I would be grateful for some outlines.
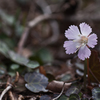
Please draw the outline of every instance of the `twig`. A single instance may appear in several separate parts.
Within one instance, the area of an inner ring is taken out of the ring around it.
[[[23,33],[18,45],[18,53],[20,54],[23,48],[25,42],[27,38],[29,32],[29,28],[27,27],[26,27]]]
[[[23,100],[25,98],[21,95],[19,95],[18,100]]]
[[[41,9],[43,10],[44,14],[37,17],[29,22],[28,23],[28,24],[25,29],[25,31],[24,31],[22,36],[19,42],[18,47],[18,53],[21,53],[22,50],[26,40],[29,33],[29,30],[33,27],[35,26],[42,21],[50,19],[58,19],[67,21],[71,20],[69,21],[87,21],[85,20],[89,21],[87,20],[98,21],[96,20],[100,21],[100,12],[98,13],[99,12],[94,13],[90,14],[92,13],[83,13],[82,9],[81,11],[80,11],[76,14],[71,16],[67,16],[63,17],[64,15],[60,14],[56,14],[56,15],[51,13],[53,12],[49,10],[51,10],[49,6],[49,8],[47,11],[46,7],[48,6],[45,2],[45,6],[42,6],[40,3],[42,1],[39,0],[40,2],[38,3],[41,5]],[[51,40],[53,39],[49,40],[49,43]],[[46,0],[43,0],[42,2],[44,1]],[[45,43],[47,42],[46,40]],[[55,33],[57,33],[56,31]]]
[[[64,90],[65,82],[64,82],[61,93],[56,97],[51,100],[57,100],[62,94]]]
[[[26,30],[24,31],[22,36],[19,42],[18,47],[18,53],[20,54],[23,48],[25,42],[29,33],[29,30],[33,27],[35,26],[42,21],[49,19],[53,19],[52,18],[54,19],[52,15],[52,10],[51,12],[50,6],[47,10],[45,7],[46,6],[47,8],[48,5],[45,0],[39,1],[41,0],[36,0],[37,4],[39,4],[39,5],[43,11],[44,13],[44,14],[37,17],[29,22],[28,23],[28,24],[25,29],[29,28],[28,29],[28,31]],[[56,35],[54,35],[47,41],[44,42],[48,44],[49,44],[51,40],[52,42],[53,40],[53,42],[57,40],[58,38],[59,30],[58,23],[55,21],[51,22],[50,21],[50,25],[52,26],[53,33]],[[39,3],[42,2],[41,4]]]
[[[97,79],[89,67],[89,70],[92,75],[97,82],[100,83],[98,79]]]
[[[52,11],[50,7],[46,1],[47,0],[35,0],[36,4],[41,7],[42,10],[44,14],[46,13],[47,14],[51,14],[52,12]]]
[[[5,88],[0,97],[0,100],[2,100],[3,97],[6,93],[7,92],[12,88],[12,85],[8,85],[10,86],[7,86],[6,90]]]
[[[57,22],[55,21],[51,21],[50,24],[52,29],[52,33],[53,33],[51,37],[48,39],[44,40],[41,44],[46,46],[46,45],[54,43],[58,40],[59,36],[59,32],[60,34],[59,30],[59,26]]]
[[[46,45],[54,43],[58,40],[60,32],[59,29],[59,25],[57,21],[55,20],[53,20],[49,22],[50,24],[53,35],[48,39],[44,41],[40,44],[45,45]],[[50,4],[49,6],[46,0],[35,0],[36,3],[38,3],[36,4],[40,6],[44,14],[48,14],[49,15],[48,18],[52,18],[53,17],[52,14],[53,13],[50,7]],[[40,4],[40,2],[41,2],[41,3]]]
[[[41,15],[32,20],[28,23],[28,26],[31,28],[35,26],[42,21],[49,19],[52,19],[53,17],[53,16],[48,14],[44,14],[42,15]]]
[[[49,83],[47,87],[48,90],[55,92],[59,92],[60,93],[62,89],[64,82],[52,80],[54,81],[50,82]],[[64,88],[64,90],[67,90],[69,86],[71,86],[72,83],[70,81],[69,83],[65,83]]]
[[[52,16],[50,15],[41,15],[37,17],[33,20],[29,22],[24,31],[20,40],[18,44],[18,53],[20,54],[22,50],[26,40],[29,33],[29,30],[33,27],[35,26],[42,21],[52,18]]]
[[[18,82],[19,78],[19,74],[20,73],[16,72],[16,76],[14,82],[12,82],[12,86],[13,85]]]
[[[17,72],[16,71],[16,76],[14,81],[11,85],[10,83],[10,79],[9,77],[6,84],[6,88],[2,93],[0,97],[0,100],[2,100],[3,96],[5,95],[8,90],[9,92],[9,95],[11,100],[15,100],[14,99],[13,95],[11,91],[9,91],[15,83],[18,82],[19,77],[19,73]]]
[[[10,100],[15,100],[13,95],[11,91],[9,91],[9,94]]]

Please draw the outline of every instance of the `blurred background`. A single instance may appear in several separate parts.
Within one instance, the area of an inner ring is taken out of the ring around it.
[[[86,22],[92,27],[94,34],[95,32],[98,36],[98,44],[95,49],[99,51],[100,51],[99,35],[100,33],[100,0],[0,0],[0,53],[0,69],[2,69],[1,73],[8,73],[13,76],[17,69],[20,73],[22,73],[26,71],[30,71],[30,69],[27,70],[27,69],[23,63],[27,59],[34,61],[36,61],[37,66],[42,66],[42,72],[44,71],[47,73],[53,74],[57,79],[63,77],[62,79],[62,80],[68,80],[74,78],[75,74],[74,72],[72,76],[72,72],[76,71],[70,67],[75,65],[80,66],[79,61],[76,54],[72,55],[69,55],[65,54],[65,51],[63,47],[63,44],[66,39],[64,35],[65,30],[67,30],[70,24],[71,25],[78,25],[82,22]],[[19,57],[19,54],[25,57],[25,59]],[[67,79],[64,76],[66,73],[67,70]],[[30,66],[33,67],[35,66]]]

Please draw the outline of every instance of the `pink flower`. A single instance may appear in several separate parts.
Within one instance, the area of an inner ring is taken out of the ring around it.
[[[77,26],[73,25],[70,26],[68,30],[65,31],[65,35],[68,39],[70,41],[65,41],[63,47],[64,45],[65,51],[66,49],[66,54],[71,54],[76,53],[79,49],[78,56],[81,60],[85,60],[85,58],[89,58],[91,54],[91,52],[89,48],[89,47],[94,48],[97,43],[97,35],[93,33],[94,34],[89,34],[92,32],[92,28],[87,24],[85,23],[86,22],[82,23],[79,25],[80,29],[80,31]]]

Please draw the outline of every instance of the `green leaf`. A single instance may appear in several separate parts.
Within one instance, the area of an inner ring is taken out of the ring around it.
[[[2,19],[3,20],[7,23],[7,24],[12,25],[14,21],[14,17],[7,14],[2,10],[0,8],[0,16]]]
[[[93,100],[100,100],[100,87],[95,87],[97,88],[93,88],[92,91]]]
[[[24,65],[30,68],[34,69],[38,67],[39,67],[39,63],[36,61],[30,61],[26,64]]]
[[[8,54],[9,49],[7,45],[1,41],[0,42],[0,51],[5,57],[9,57]]]
[[[19,22],[15,22],[15,30],[16,36],[19,36],[19,38],[22,34],[24,30],[24,27],[22,25],[21,26]]]
[[[66,74],[59,80],[63,81],[67,81],[71,79],[71,74]]]
[[[26,66],[26,67],[35,69],[35,68],[39,67],[39,63],[36,61],[31,61],[28,59],[10,50],[7,45],[3,42],[0,41],[0,53],[4,54],[3,55],[16,63],[18,63],[18,64]],[[15,69],[19,66],[18,65],[16,66],[17,65],[11,65],[13,66],[10,68]]]
[[[89,100],[91,99],[85,98],[80,99],[83,100]]]
[[[9,75],[13,77],[15,76],[15,72],[11,72],[13,71],[7,73],[9,74]]]
[[[49,91],[45,89],[47,87],[48,83],[48,78],[41,74],[37,72],[32,72],[34,73],[29,73],[25,74],[24,78],[27,83],[25,85],[26,88],[33,92],[37,93],[43,91],[41,92],[45,92]]]
[[[92,72],[99,81],[100,81],[100,62],[98,57],[98,53],[96,51],[92,51],[91,54],[89,61],[89,66]],[[97,82],[94,78],[90,72],[89,76],[92,82]]]
[[[0,64],[0,78],[4,77],[2,76],[6,74],[6,66],[2,64]]]
[[[69,100],[79,100],[79,96],[76,94],[71,94],[69,98]]]
[[[70,96],[72,94],[78,94],[80,91],[80,86],[75,85],[77,84],[72,84],[74,85],[70,85],[72,86],[67,90],[65,94],[66,96]]]
[[[84,93],[80,92],[78,93],[78,94],[81,99],[83,94]]]
[[[9,51],[9,55],[11,59],[12,60],[17,63],[20,64],[22,64],[23,65],[28,63],[30,61],[28,59],[12,51]]]
[[[19,68],[19,65],[17,64],[12,64],[11,67],[12,70],[15,70]]]
[[[40,100],[51,100],[51,97],[47,95],[44,95],[40,97]]]
[[[69,100],[69,98],[65,95],[61,95],[61,97],[56,100]]]
[[[6,45],[7,46],[11,49],[13,49],[14,48],[16,44],[14,39],[11,39],[7,37],[1,37],[0,40],[2,40]]]
[[[44,63],[51,62],[52,62],[53,58],[53,57],[49,50],[44,48],[42,49],[38,52],[38,54],[40,58]]]
[[[9,53],[10,59],[19,64],[26,66],[26,67],[35,69],[35,68],[39,67],[39,63],[36,61],[31,61],[24,57],[12,51],[9,51]]]

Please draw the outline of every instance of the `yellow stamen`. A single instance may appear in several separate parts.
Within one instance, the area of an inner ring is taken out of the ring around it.
[[[82,45],[82,43],[86,44],[88,42],[88,38],[85,36],[81,36],[81,37],[80,41]]]

